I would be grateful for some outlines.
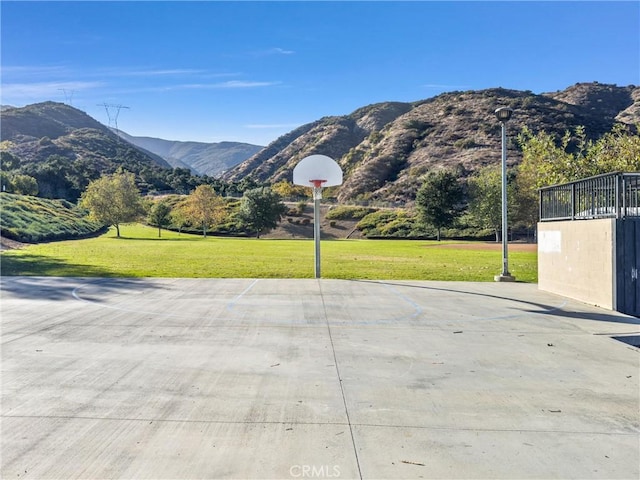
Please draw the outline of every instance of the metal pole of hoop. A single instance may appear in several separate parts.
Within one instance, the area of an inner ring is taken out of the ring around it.
[[[314,213],[314,233],[315,255],[315,278],[321,278],[321,268],[320,245],[320,202],[322,198],[322,184],[326,182],[326,180],[309,180],[313,185]]]

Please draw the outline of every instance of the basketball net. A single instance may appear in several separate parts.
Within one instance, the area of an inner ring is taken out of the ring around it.
[[[314,200],[321,200],[322,198],[322,184],[326,182],[328,180],[311,180],[309,181],[313,186],[313,196]]]

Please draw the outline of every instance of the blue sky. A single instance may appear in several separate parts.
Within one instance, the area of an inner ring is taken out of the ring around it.
[[[118,127],[133,135],[208,142],[237,141],[265,145],[298,126],[326,116],[347,114],[362,106],[383,101],[416,101],[449,91],[504,87],[540,93],[564,89],[578,82],[596,81],[621,85],[640,84],[640,2],[305,2],[202,1],[198,2],[17,2],[3,0],[0,5],[1,25],[1,104],[19,106],[49,100],[70,103],[103,123],[110,124],[104,104],[125,106],[118,115]]]

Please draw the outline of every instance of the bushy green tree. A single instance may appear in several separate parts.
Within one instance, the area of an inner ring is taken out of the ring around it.
[[[629,172],[640,172],[640,127],[635,130],[617,123],[612,130],[595,141],[587,139],[584,127],[577,127],[573,133],[566,131],[559,143],[554,136],[544,131],[533,134],[526,126],[517,138],[524,155],[517,174],[522,177],[522,184],[527,184],[536,189],[550,185],[569,182],[596,175],[618,171]]]
[[[158,237],[161,238],[161,232],[162,228],[167,227],[171,222],[171,208],[165,201],[160,201],[153,204],[150,210],[148,215],[147,220],[150,225],[158,227]]]
[[[629,127],[617,123],[612,129],[612,131],[607,133],[598,140],[589,146],[588,155],[594,159],[595,166],[593,175],[615,171],[628,172],[640,172],[640,125],[636,125],[635,132]]]
[[[517,138],[523,153],[523,159],[517,170],[516,184],[517,188],[512,196],[514,200],[514,220],[520,222],[530,228],[534,226],[538,216],[538,189],[546,186],[574,181],[596,175],[617,172],[640,172],[640,124],[634,128],[621,124],[615,124],[611,131],[596,140],[587,140],[585,127],[577,127],[573,133],[567,131],[559,141],[552,134],[542,131],[535,134],[525,127]]]
[[[90,211],[90,218],[106,225],[110,225],[116,227],[117,237],[120,237],[120,224],[137,220],[144,212],[143,200],[135,183],[135,177],[133,173],[125,172],[119,172],[111,175],[105,175],[89,183],[81,198],[80,205]]]
[[[38,192],[38,184],[35,178],[28,175],[15,174],[11,179],[12,189],[13,192],[18,194],[35,196]]]
[[[73,170],[73,161],[63,156],[55,154],[50,156],[43,162],[31,163],[23,166],[20,170],[24,173],[35,178],[39,187],[39,196],[46,198],[54,199],[59,198],[74,201],[80,196],[81,191],[75,189],[69,177]]]
[[[481,169],[468,179],[469,211],[476,223],[483,228],[491,228],[495,231],[496,242],[500,242],[500,234],[502,218],[501,167],[486,167]]]
[[[415,205],[419,218],[425,223],[431,225],[437,229],[437,238],[440,242],[441,232],[442,228],[452,225],[461,212],[460,206],[463,198],[463,191],[457,177],[453,172],[446,170],[440,170],[440,171],[428,173],[424,179],[424,183],[417,192]]]
[[[255,233],[258,239],[262,233],[267,232],[275,228],[280,220],[287,210],[286,206],[281,201],[281,197],[276,193],[267,187],[260,187],[245,191],[240,206],[239,218],[244,226],[249,230]]]
[[[524,227],[529,231],[535,232],[537,223],[539,218],[539,196],[537,188],[531,186],[529,178],[519,176],[517,170],[509,176],[510,180],[508,191],[509,199],[509,215],[510,223],[514,225],[518,228]]]
[[[7,151],[0,151],[0,169],[4,171],[12,170],[18,168],[20,164],[20,159],[13,154]]]

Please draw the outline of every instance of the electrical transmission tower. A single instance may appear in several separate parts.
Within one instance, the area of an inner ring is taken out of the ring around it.
[[[108,126],[115,129],[117,135],[120,137],[120,132],[118,126],[118,118],[121,109],[128,109],[130,107],[119,104],[118,105],[112,104],[107,104],[106,102],[102,104],[98,104],[98,106],[103,106],[107,114],[108,122]]]
[[[57,89],[61,91],[62,91],[65,97],[65,103],[69,105],[69,106],[73,106],[72,99],[73,101],[73,96],[75,92],[75,90],[68,90],[64,88]]]

